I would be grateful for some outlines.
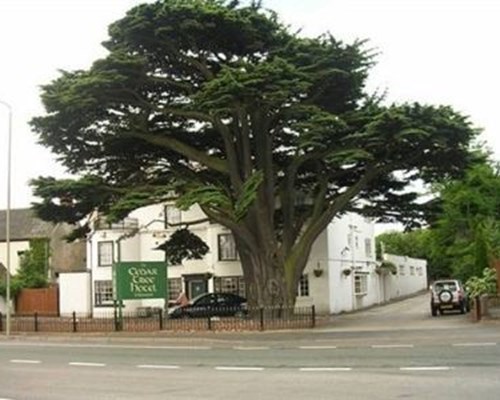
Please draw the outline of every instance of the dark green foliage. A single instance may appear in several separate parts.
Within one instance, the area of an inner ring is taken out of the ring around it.
[[[406,232],[393,232],[381,234],[377,237],[378,249],[383,242],[386,252],[427,259],[429,279],[455,277],[464,281],[474,276],[479,277],[485,269],[491,266],[492,261],[498,258],[500,253],[500,177],[497,167],[486,162],[478,164],[469,170],[463,179],[450,181],[436,187],[436,198],[434,202],[437,206],[432,214],[430,228]]]
[[[261,303],[278,296],[266,292],[278,286],[282,302],[293,302],[298,281],[315,239],[333,218],[351,209],[387,221],[399,220],[411,227],[425,219],[428,207],[416,204],[417,195],[410,184],[419,178],[427,183],[459,175],[473,157],[468,145],[478,134],[466,117],[447,107],[411,103],[387,106],[365,90],[365,82],[375,57],[363,40],[345,44],[329,35],[314,38],[300,38],[279,21],[277,15],[260,7],[260,3],[214,0],[165,0],[136,7],[109,27],[110,39],[104,44],[110,53],[86,71],[62,72],[60,77],[43,87],[42,99],[48,114],[31,120],[42,144],[51,149],[70,172],[86,177],[81,181],[56,182],[47,177],[34,180],[35,193],[44,200],[35,207],[44,219],[76,221],[95,208],[115,219],[138,207],[165,201],[177,195],[181,207],[197,203],[211,221],[224,225],[233,232],[251,293]]]
[[[180,265],[184,259],[202,259],[204,255],[208,252],[209,248],[200,238],[184,227],[183,229],[179,229],[172,234],[170,238],[158,247],[159,250],[165,251],[166,259],[169,265]]]
[[[49,242],[45,239],[32,239],[30,242],[30,246],[29,250],[25,251],[21,257],[20,267],[16,275],[11,277],[11,294],[13,298],[24,288],[42,288],[47,287],[48,283]],[[0,294],[5,295],[6,289],[5,282],[0,282]]]
[[[500,250],[500,177],[498,167],[483,163],[476,166],[469,171],[463,180],[452,181],[440,187],[442,213],[433,225],[433,234],[436,251],[448,265],[453,274],[465,281],[472,276],[479,276],[485,268],[490,265],[493,259],[498,258]]]

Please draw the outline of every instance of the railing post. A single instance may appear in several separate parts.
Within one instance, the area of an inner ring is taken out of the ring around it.
[[[38,332],[39,327],[38,324],[38,314],[36,311],[34,314],[34,331],[37,332]]]
[[[161,309],[158,309],[159,325],[159,330],[163,330],[163,309],[159,308]]]
[[[314,303],[311,307],[311,327],[314,328],[315,328],[316,324],[316,314],[315,307]]]
[[[3,315],[0,311],[0,332],[3,331]]]
[[[259,308],[260,318],[260,330],[263,331],[264,331],[264,308],[262,307]]]
[[[475,302],[476,320],[479,321],[480,321],[482,317],[481,301],[480,296],[476,296],[475,298]]]
[[[74,310],[72,314],[73,331],[73,332],[77,332],[77,328],[76,313]]]
[[[116,300],[113,300],[114,307],[113,308],[113,313],[114,321],[115,331],[119,331],[119,327],[118,314],[117,310],[118,304]]]
[[[212,328],[212,321],[210,316],[208,316],[207,320],[207,324],[208,330],[210,330],[211,332]]]

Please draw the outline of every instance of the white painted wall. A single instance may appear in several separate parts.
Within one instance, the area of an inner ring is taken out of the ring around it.
[[[81,316],[87,316],[91,314],[92,307],[91,300],[91,277],[90,272],[76,272],[72,273],[59,273],[59,304],[61,316],[71,316],[73,312]]]
[[[334,220],[327,228],[328,243],[327,247],[330,273],[329,284],[329,299],[330,313],[338,313],[366,307],[377,302],[379,296],[373,276],[375,265],[374,223],[368,219],[356,214],[349,213],[342,217]],[[367,276],[368,284],[367,294],[355,296],[354,289],[355,270]],[[343,270],[352,270],[349,275],[344,275]],[[368,249],[365,244],[365,240],[369,240]]]
[[[20,265],[20,259],[19,254],[29,249],[30,244],[29,241],[10,241],[10,270],[12,275],[15,275],[19,269]],[[6,242],[0,242],[0,262],[7,267],[7,246]]]
[[[385,278],[386,289],[385,294],[386,294],[385,301],[404,296],[424,290],[428,288],[427,267],[427,260],[417,259],[408,257],[388,254],[384,254],[384,258],[389,261],[395,264],[398,270],[396,275],[388,274]]]

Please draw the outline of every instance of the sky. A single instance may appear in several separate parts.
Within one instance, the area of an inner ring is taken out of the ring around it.
[[[315,36],[328,32],[347,43],[357,39],[369,39],[368,46],[375,49],[379,54],[368,83],[368,90],[386,91],[388,102],[416,101],[431,104],[446,104],[469,116],[475,126],[484,130],[481,137],[496,159],[500,161],[500,114],[498,97],[500,93],[500,59],[497,55],[499,32],[500,1],[491,0],[264,0],[264,6],[277,11],[283,21],[307,36]],[[28,125],[29,119],[44,113],[40,100],[40,86],[56,78],[59,70],[87,69],[96,58],[106,56],[100,43],[106,39],[108,25],[124,16],[127,9],[147,1],[135,0],[0,0],[0,100],[10,104],[13,111],[12,137],[11,194],[11,208],[28,207],[34,199],[28,184],[30,179],[40,176],[64,177],[64,171],[49,150],[37,144],[37,138]],[[7,206],[7,108],[0,105],[0,210]]]

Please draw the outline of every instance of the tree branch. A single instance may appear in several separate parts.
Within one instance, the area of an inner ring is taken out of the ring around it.
[[[190,159],[198,162],[211,169],[225,174],[229,174],[227,163],[223,160],[208,155],[204,152],[198,150],[176,139],[170,137],[136,132],[129,131],[123,134],[125,136],[129,136],[146,141],[151,144],[163,147],[174,151]]]

